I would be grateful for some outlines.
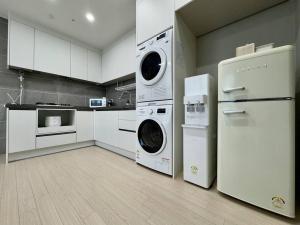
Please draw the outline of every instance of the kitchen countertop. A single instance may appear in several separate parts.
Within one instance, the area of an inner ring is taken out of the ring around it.
[[[99,108],[91,108],[87,106],[42,106],[40,105],[38,106],[34,104],[21,104],[23,105],[17,104],[6,104],[5,107],[11,110],[35,110],[38,108],[60,109],[75,109],[78,111],[94,111],[92,110],[101,111],[115,111],[130,110],[134,110],[137,108],[134,106],[115,106]]]
[[[115,111],[130,110],[136,110],[136,106],[113,106],[109,107],[97,108],[94,110],[99,111]]]

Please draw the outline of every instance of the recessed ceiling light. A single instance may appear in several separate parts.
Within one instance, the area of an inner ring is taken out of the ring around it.
[[[85,16],[86,16],[87,20],[92,23],[93,22],[95,21],[95,18],[93,14],[89,12],[87,12]]]

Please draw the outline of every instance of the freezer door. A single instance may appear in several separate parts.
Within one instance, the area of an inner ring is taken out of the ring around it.
[[[244,59],[240,59],[239,57],[235,60],[221,62],[219,65],[219,72],[218,79],[219,84],[218,89],[218,101],[229,101],[241,99],[261,99],[266,98],[295,97],[295,53],[293,48],[283,48],[283,50],[270,54],[266,54],[253,57],[247,57]]]
[[[295,217],[295,135],[294,131],[295,121],[294,109],[295,105],[294,101],[260,101],[258,102],[224,103],[219,103],[218,114],[218,190],[229,195],[255,205],[289,217]]]

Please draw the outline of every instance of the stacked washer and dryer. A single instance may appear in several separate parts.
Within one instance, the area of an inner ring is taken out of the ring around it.
[[[137,145],[136,162],[141,165],[171,176],[173,175],[173,98],[172,47],[172,28],[162,33],[138,46],[137,53],[136,87],[137,97]]]

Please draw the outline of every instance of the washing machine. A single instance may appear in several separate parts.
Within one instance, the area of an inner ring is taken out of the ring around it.
[[[172,29],[170,29],[149,40],[142,44],[137,47],[137,61],[136,78],[136,82],[137,102],[144,102],[165,100],[169,100],[173,99],[172,82]]]
[[[139,103],[137,106],[137,143],[136,162],[144,166],[160,172],[165,174],[172,175],[173,167],[173,158],[172,121],[172,117],[173,105],[167,101],[159,101],[161,102],[143,103]]]

